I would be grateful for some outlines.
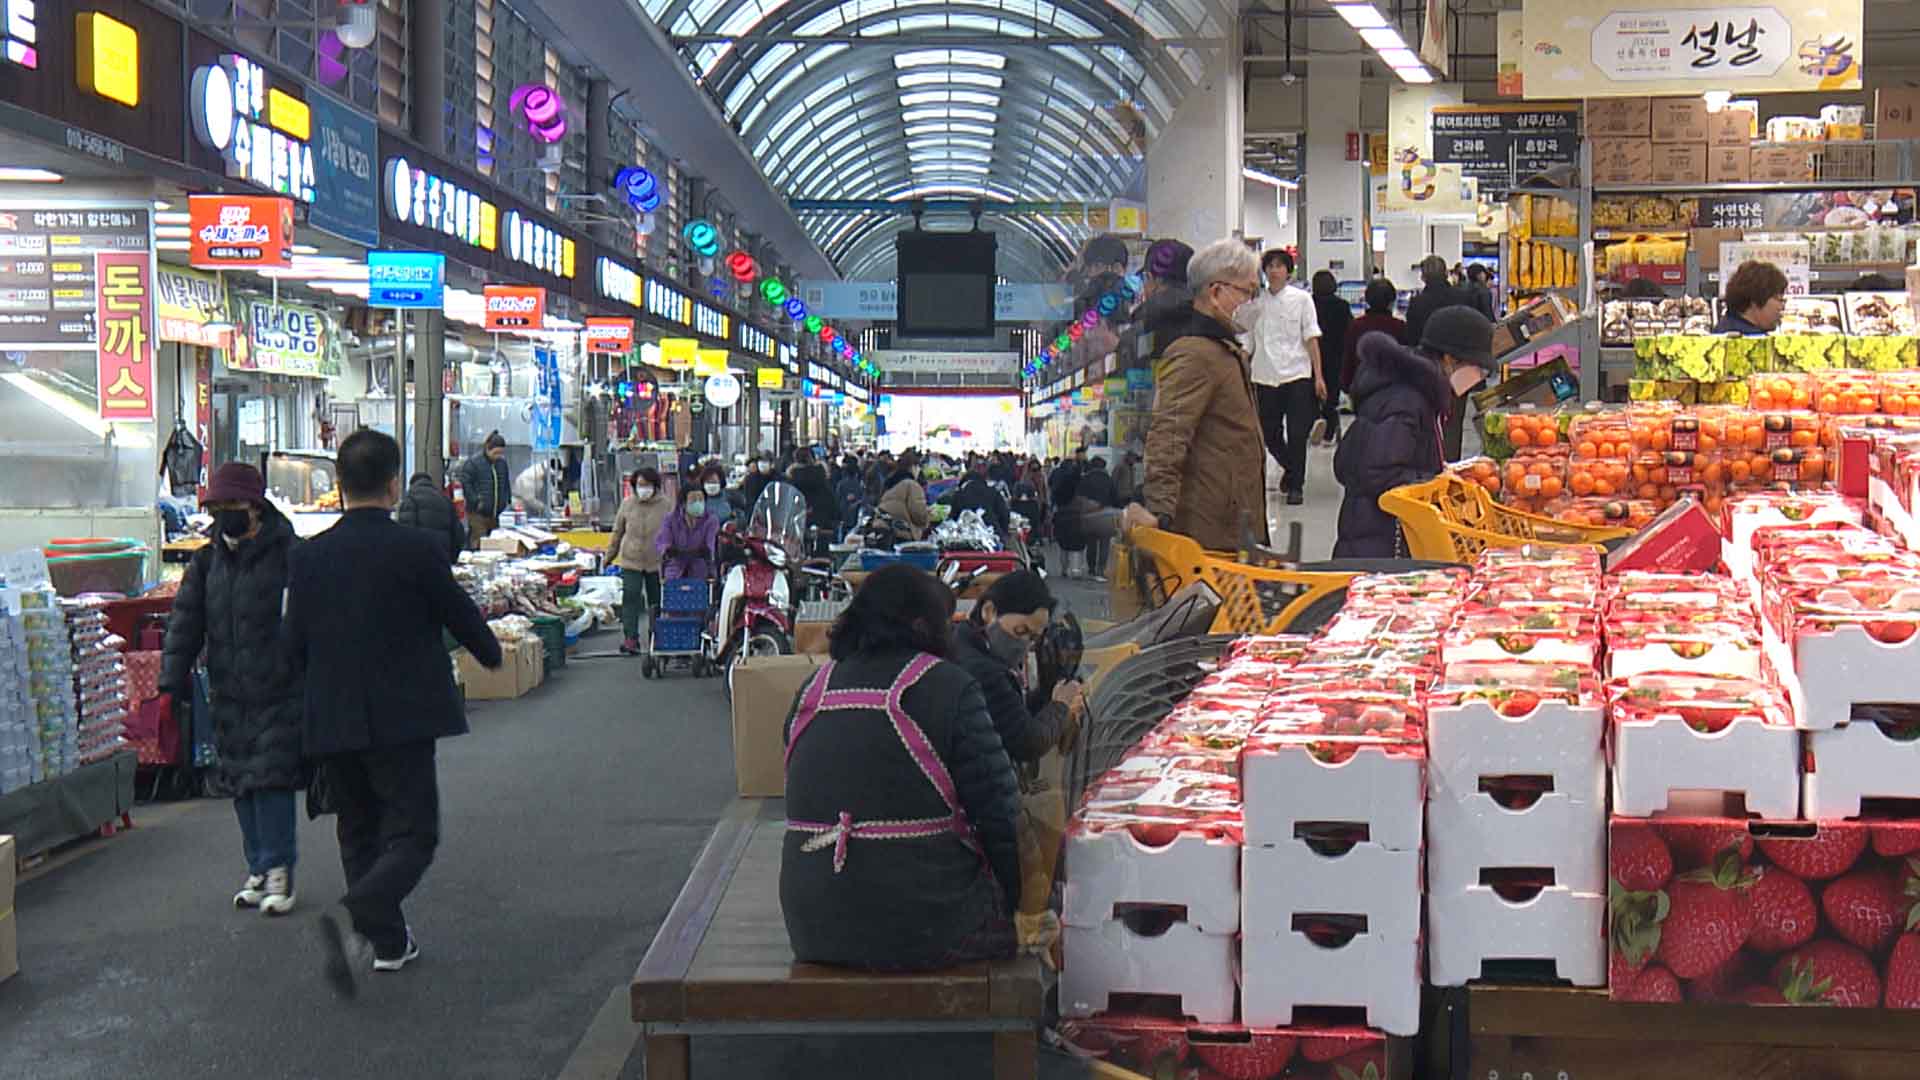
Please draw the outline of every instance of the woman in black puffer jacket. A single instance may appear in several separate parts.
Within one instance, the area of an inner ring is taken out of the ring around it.
[[[1338,519],[1338,540],[1333,552],[1334,558],[1390,558],[1396,555],[1398,521],[1378,505],[1379,495],[1394,487],[1426,480],[1438,474],[1444,465],[1440,425],[1451,405],[1453,393],[1441,364],[1420,352],[1403,347],[1384,332],[1368,333],[1357,346],[1359,365],[1349,389],[1354,403],[1354,420],[1335,454],[1334,472],[1346,489]]]
[[[266,500],[260,472],[245,464],[229,463],[216,470],[203,505],[216,515],[216,536],[193,558],[174,602],[165,638],[161,685],[179,701],[191,701],[192,670],[204,647],[220,780],[233,792],[249,873],[233,904],[269,915],[286,914],[294,905],[293,871],[296,860],[295,791],[303,785],[303,689],[280,643],[288,554],[297,542],[292,525]]]

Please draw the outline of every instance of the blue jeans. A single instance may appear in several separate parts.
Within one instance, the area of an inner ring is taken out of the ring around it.
[[[244,852],[250,874],[263,875],[272,869],[280,867],[293,868],[297,858],[295,791],[291,789],[258,789],[236,797],[234,803],[242,834]]]

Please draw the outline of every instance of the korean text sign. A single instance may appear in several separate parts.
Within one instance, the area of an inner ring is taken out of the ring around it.
[[[1603,97],[1724,90],[1733,93],[1856,90],[1863,84],[1863,0],[1826,0],[1822,3],[1714,4],[1693,0],[1528,0],[1523,16],[1522,83],[1527,98]]]
[[[190,195],[190,265],[201,269],[291,267],[294,238],[294,214],[292,200],[282,196]]]
[[[153,303],[150,257],[145,253],[101,252],[94,255],[96,279],[97,374],[99,391],[99,414],[103,419],[151,421],[155,418],[154,360],[151,334]]]
[[[489,332],[505,332],[539,330],[544,326],[545,302],[545,290],[539,287],[488,285],[484,288],[485,309],[483,329]]]

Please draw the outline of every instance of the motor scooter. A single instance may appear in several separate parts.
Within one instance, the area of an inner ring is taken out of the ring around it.
[[[743,526],[731,522],[722,529],[717,545],[721,578],[720,596],[703,639],[708,670],[725,675],[724,689],[730,700],[733,669],[742,657],[791,654],[796,591],[790,577],[803,558],[806,533],[806,502],[796,487],[778,481],[766,485]]]

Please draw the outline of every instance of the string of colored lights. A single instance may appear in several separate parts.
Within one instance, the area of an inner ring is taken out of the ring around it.
[[[815,337],[864,375],[878,380],[883,372],[833,326],[807,310],[806,305],[777,278],[761,275],[757,262],[750,253],[737,249],[723,259],[727,271],[740,285],[753,286],[757,283],[760,295],[770,305],[780,309],[787,317],[807,334]],[[709,256],[718,253],[717,234],[711,225],[703,220],[695,220],[683,228],[683,236],[697,253]],[[712,252],[703,252],[695,237],[712,245]]]
[[[1112,316],[1138,295],[1138,288],[1128,279],[1122,278],[1115,288],[1104,294],[1023,366],[1023,378],[1035,379],[1060,356],[1065,353],[1103,318]]]

